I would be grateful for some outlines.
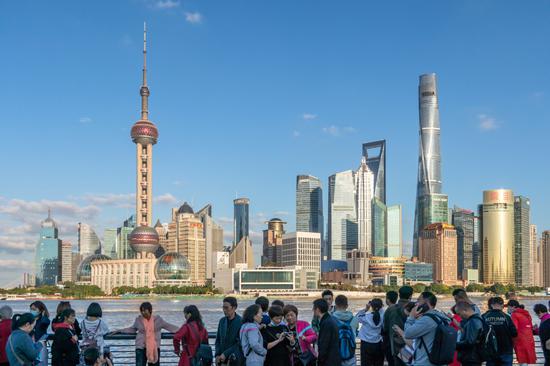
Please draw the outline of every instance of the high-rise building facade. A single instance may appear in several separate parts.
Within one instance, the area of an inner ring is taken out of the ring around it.
[[[458,262],[457,271],[458,278],[463,279],[462,277],[464,269],[474,269],[474,256],[473,252],[474,238],[474,211],[459,208],[455,206],[452,212],[452,221],[457,233],[457,258]]]
[[[59,273],[59,265],[58,254],[62,243],[58,236],[58,230],[57,225],[51,217],[51,213],[48,209],[48,216],[41,224],[40,237],[36,247],[35,258],[35,280],[37,285],[55,285],[58,279]]]
[[[425,74],[420,76],[418,92],[419,104],[419,148],[418,171],[415,217],[413,244],[413,256],[418,256],[418,241],[420,233],[426,225],[438,222],[448,222],[448,211],[442,212],[442,197],[433,196],[442,194],[441,162],[440,147],[440,127],[438,101],[436,78],[436,74]],[[428,206],[428,212],[432,212],[439,217],[426,217],[426,206]],[[444,213],[446,218],[440,217]]]
[[[254,257],[253,253],[252,244],[248,236],[244,236],[237,244],[233,246],[229,254],[229,268],[234,269],[234,268],[241,269],[254,269]]]
[[[176,252],[186,257],[190,265],[189,273],[191,282],[195,284],[205,284],[207,279],[206,248],[206,241],[204,237],[204,233],[203,224],[200,218],[194,212],[189,204],[186,201],[178,210],[174,209],[172,213],[172,219],[168,226],[167,252]]]
[[[212,206],[208,204],[197,212],[197,216],[201,221],[203,225],[203,232],[205,240],[206,271],[206,279],[211,280],[213,276],[214,269],[211,258],[213,257],[214,253],[223,249],[223,229],[215,223],[212,217]]]
[[[296,181],[296,230],[303,232],[315,232],[320,233],[322,240],[324,237],[324,221],[323,208],[322,185],[319,178],[309,175],[298,175]]]
[[[58,279],[61,283],[72,282],[72,243],[65,240],[63,240],[60,247],[60,251],[58,255],[59,263],[59,275]]]
[[[273,218],[267,222],[268,228],[263,231],[263,243],[262,266],[282,266],[282,254],[283,236],[285,232],[284,228],[285,222],[278,218]]]
[[[362,147],[363,156],[370,171],[373,172],[373,196],[377,198],[385,204],[386,204],[386,178],[385,174],[386,168],[386,141],[383,140],[364,143]]]
[[[482,281],[489,284],[494,283],[510,284],[515,282],[514,208],[514,198],[512,190],[500,189],[488,190],[483,192],[483,204],[481,208],[482,268]]]
[[[550,287],[550,230],[547,230],[542,233],[540,249],[541,259],[541,270],[542,286],[547,288]]]
[[[480,258],[482,249],[481,248],[481,227],[480,229],[481,221],[479,215],[474,215],[474,239],[472,249],[472,268],[479,270],[480,268],[480,262],[481,262]]]
[[[250,200],[247,198],[239,198],[234,200],[234,238],[233,245],[237,245],[243,237],[249,237],[249,210]]]
[[[403,240],[402,217],[402,210],[401,205],[393,205],[387,207],[387,255],[390,257],[401,257],[403,254]]]
[[[117,228],[104,228],[103,239],[101,250],[102,254],[106,255],[112,258],[116,258],[117,238]]]
[[[532,286],[533,281],[531,271],[532,265],[530,233],[530,200],[523,196],[516,196],[514,199],[514,229],[515,267],[515,283],[519,286]]]
[[[531,257],[530,266],[531,270],[531,274],[533,281],[533,286],[538,286],[542,287],[542,270],[541,261],[539,240],[538,235],[537,226],[531,223],[530,228],[530,237]]]
[[[457,283],[458,278],[457,273],[457,232],[453,226],[445,223],[435,223],[425,227],[420,236],[419,251],[419,261],[433,264],[433,278],[434,282],[443,283],[452,285]]]
[[[388,256],[387,249],[387,208],[385,204],[380,200],[374,196],[372,203],[372,252],[374,256],[383,257]]]
[[[357,224],[355,194],[355,189],[354,172],[350,170],[342,172],[329,176],[329,205],[328,228],[328,235],[330,259],[335,260],[346,260],[346,252],[357,248]]]
[[[372,214],[373,204],[372,204],[374,192],[374,174],[369,168],[366,163],[366,158],[362,156],[362,160],[358,170],[355,173],[355,183],[357,228],[358,232],[358,242],[357,249],[368,254],[372,254],[372,242],[373,234],[372,230],[373,220]]]
[[[295,232],[284,234],[282,238],[282,255],[281,266],[299,266],[305,269],[316,271],[319,274],[317,278],[320,278],[321,252],[321,238],[319,233],[305,232]]]
[[[131,215],[128,219],[123,222],[122,226],[117,228],[116,254],[113,258],[120,259],[131,259],[135,258],[135,253],[131,247],[130,243],[129,236],[133,230],[136,226],[135,216]]]
[[[99,238],[95,232],[90,225],[83,223],[78,223],[78,250],[80,255],[84,258],[94,254],[99,254],[101,249],[101,243]]]

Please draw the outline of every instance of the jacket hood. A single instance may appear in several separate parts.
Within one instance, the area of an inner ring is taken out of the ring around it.
[[[354,316],[352,312],[350,311],[344,310],[346,311],[339,310],[337,310],[333,312],[332,316],[333,316],[339,320],[344,321],[350,321]]]
[[[543,315],[540,319],[541,322],[545,321],[549,319],[550,319],[550,313],[547,313]]]
[[[513,312],[517,315],[519,315],[524,317],[529,318],[531,317],[528,311],[524,309],[518,308]]]

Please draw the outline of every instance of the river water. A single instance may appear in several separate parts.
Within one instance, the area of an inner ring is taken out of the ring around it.
[[[150,301],[153,306],[153,313],[162,316],[166,321],[179,326],[184,322],[183,309],[186,305],[194,304],[198,307],[208,330],[215,332],[219,318],[223,316],[222,307],[222,298],[202,297],[194,297],[192,298],[168,299],[112,299],[94,300],[100,303],[103,310],[103,320],[108,324],[110,329],[114,330],[132,325],[135,318],[139,313],[139,305],[145,301]],[[282,299],[287,304],[294,304],[299,310],[299,318],[308,321],[312,318],[312,299]],[[33,300],[15,300],[13,301],[0,301],[0,306],[7,305],[11,306],[15,313],[28,311],[29,305]],[[85,316],[87,307],[93,300],[72,300],[71,304],[77,315],[79,321]],[[525,299],[520,301],[532,315],[534,322],[538,322],[538,318],[534,315],[532,308],[537,303],[549,304],[547,299]],[[357,311],[365,307],[367,300],[350,299],[350,310]],[[455,303],[452,298],[439,299],[437,308],[446,311]],[[253,303],[254,299],[239,299],[238,311],[240,315],[247,306]],[[59,300],[43,300],[51,314],[55,312]],[[471,299],[477,303],[484,312],[487,308],[487,298],[480,297]]]

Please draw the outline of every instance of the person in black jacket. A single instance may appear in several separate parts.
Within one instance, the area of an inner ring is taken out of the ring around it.
[[[518,336],[517,330],[510,316],[503,312],[504,302],[501,297],[494,297],[488,300],[489,310],[482,317],[488,325],[491,325],[494,329],[497,340],[499,356],[499,359],[495,361],[488,361],[486,366],[502,365],[507,366],[511,366],[513,361],[513,338]]]
[[[57,324],[52,345],[51,353],[52,355],[52,365],[59,366],[75,366],[79,364],[80,360],[78,344],[78,337],[75,333],[74,328],[74,323],[76,318],[74,309],[65,309],[60,316],[63,322]]]
[[[57,325],[63,323],[63,319],[61,317],[62,312],[66,309],[71,309],[71,305],[69,301],[61,301],[58,305],[56,309],[56,316],[51,322],[51,328],[54,333],[56,329]],[[78,322],[75,318],[75,321],[73,325],[73,329],[76,334],[76,335],[80,337],[82,332]]]
[[[267,354],[265,359],[264,366],[291,366],[291,352],[296,348],[296,340],[286,325],[282,323],[283,317],[283,310],[280,306],[274,305],[269,308],[268,313],[270,318],[270,322],[266,327],[261,330],[262,338],[263,336],[264,346],[267,350]]]
[[[545,359],[545,366],[550,366],[550,347],[546,347],[546,343],[550,341],[550,315],[548,312],[548,308],[543,304],[536,304],[534,307],[534,313],[538,316],[540,320],[540,324],[535,330],[536,334],[538,334],[540,338],[541,346]]]
[[[462,330],[460,338],[456,345],[458,353],[458,359],[462,366],[481,366],[482,360],[479,351],[479,345],[482,337],[483,327],[483,320],[476,312],[469,302],[461,301],[455,305],[455,312],[462,318],[461,327]]]
[[[319,325],[318,348],[319,352],[317,366],[336,366],[341,365],[342,361],[340,356],[339,345],[339,334],[338,327],[335,321],[328,312],[329,311],[328,304],[324,299],[318,299],[313,302],[313,312],[315,318],[319,319]]]
[[[215,344],[215,361],[216,365],[240,365],[244,358],[241,351],[240,346],[239,332],[242,324],[242,319],[236,312],[238,304],[235,297],[230,296],[223,299],[223,307],[224,317],[221,318],[218,325]]]

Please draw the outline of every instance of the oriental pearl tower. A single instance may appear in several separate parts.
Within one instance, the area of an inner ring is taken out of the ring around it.
[[[158,249],[159,243],[159,236],[155,229],[151,227],[152,215],[152,159],[153,145],[156,144],[158,137],[158,129],[148,118],[148,98],[150,94],[147,84],[147,75],[146,58],[147,54],[146,43],[146,26],[144,23],[142,85],[140,89],[141,101],[141,118],[131,127],[131,137],[136,146],[136,227],[129,236],[132,248],[136,252],[143,258],[150,256]]]

